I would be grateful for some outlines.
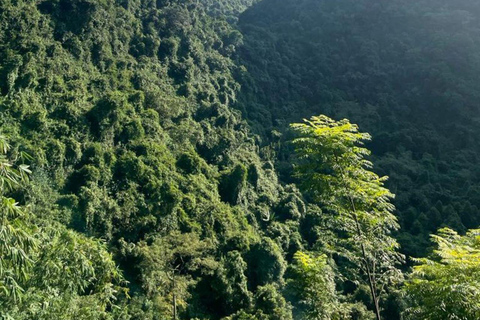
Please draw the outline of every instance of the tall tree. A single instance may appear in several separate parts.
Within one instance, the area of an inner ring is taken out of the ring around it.
[[[391,231],[398,228],[397,220],[393,214],[394,207],[390,201],[394,196],[384,185],[385,177],[380,177],[371,170],[373,164],[364,157],[369,155],[369,150],[363,147],[363,141],[370,139],[370,134],[358,132],[358,126],[346,120],[337,121],[321,115],[291,126],[299,136],[293,140],[299,160],[295,169],[302,188],[333,217],[331,227],[338,236],[334,249],[339,253],[351,261],[359,278],[354,280],[362,280],[368,284],[370,291],[376,318],[380,320],[380,299],[388,286],[402,278],[402,273],[395,267],[403,261],[403,256],[397,252],[398,245],[395,239],[390,236]]]

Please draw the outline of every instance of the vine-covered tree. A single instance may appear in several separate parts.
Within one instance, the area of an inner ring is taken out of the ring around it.
[[[376,317],[380,320],[380,299],[389,285],[402,279],[401,272],[396,266],[402,262],[402,255],[397,252],[398,245],[395,239],[390,236],[391,231],[398,228],[397,220],[393,214],[394,207],[390,201],[394,196],[384,185],[385,177],[380,177],[371,170],[373,164],[364,157],[369,155],[369,150],[362,146],[362,142],[370,139],[370,134],[358,132],[358,127],[347,120],[335,121],[323,115],[291,125],[298,137],[293,140],[299,160],[295,169],[302,188],[332,216],[330,228],[338,233],[334,249],[352,263],[354,272],[360,276],[357,280],[365,281],[369,287]]]

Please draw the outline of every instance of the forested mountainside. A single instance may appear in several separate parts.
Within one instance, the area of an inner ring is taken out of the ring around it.
[[[394,202],[402,229],[398,235],[404,251],[414,255],[423,255],[428,245],[428,235],[446,224],[460,231],[478,226],[480,222],[480,196],[478,163],[480,152],[479,136],[480,64],[478,53],[480,49],[480,2],[471,0],[449,1],[436,0],[398,1],[343,0],[337,1],[296,0],[264,0],[242,14],[239,25],[245,44],[238,51],[239,61],[249,70],[241,79],[240,108],[263,139],[264,144],[289,140],[286,124],[321,113],[337,118],[347,117],[373,136],[373,141],[367,145],[372,150],[377,171],[391,178],[387,185],[397,196]],[[286,181],[290,181],[290,148],[283,143],[279,152]]]
[[[238,69],[230,57],[241,40],[241,35],[223,19],[212,19],[206,13],[209,8],[192,1],[63,1],[1,1],[1,84],[2,132],[14,147],[32,156],[30,185],[14,193],[14,198],[27,206],[34,223],[46,228],[54,224],[103,241],[126,281],[114,284],[130,289],[128,297],[119,301],[119,305],[128,304],[130,309],[110,310],[118,317],[141,319],[163,319],[170,317],[173,298],[181,318],[221,318],[255,305],[256,312],[268,314],[271,319],[283,318],[288,309],[280,291],[286,266],[285,259],[303,246],[297,225],[306,210],[296,187],[279,185],[271,162],[260,160],[260,151],[239,112],[229,107],[240,89],[232,74]],[[81,255],[82,264],[93,264],[96,276],[65,273],[53,251],[51,264],[35,283],[27,281],[22,304],[15,305],[8,299],[1,305],[13,318],[52,319],[59,311],[67,319],[103,319],[105,314],[91,315],[113,301],[103,296],[94,304],[95,295],[114,295],[112,287],[108,293],[102,284],[111,280],[106,268],[89,254]],[[39,242],[31,269],[42,268],[41,254],[54,240],[74,252],[61,236]],[[79,288],[69,285],[69,277],[79,276],[88,282]],[[280,217],[274,221],[270,219],[273,209]]]
[[[480,274],[478,230],[471,230],[480,224],[478,117],[480,5],[473,0],[443,1],[302,0],[0,0],[0,319],[185,319],[210,320],[345,319],[426,319],[479,319]]]

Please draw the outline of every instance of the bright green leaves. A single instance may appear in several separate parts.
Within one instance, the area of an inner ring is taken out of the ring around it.
[[[107,319],[107,308],[112,308],[115,300],[123,289],[123,279],[104,243],[98,240],[91,239],[69,230],[53,221],[44,221],[31,214],[13,199],[6,196],[7,192],[27,181],[30,171],[27,165],[22,164],[16,165],[15,160],[20,158],[15,150],[10,153],[10,146],[2,136],[0,146],[2,162],[0,200],[0,318],[29,319]]]
[[[0,193],[4,194],[6,191],[10,191],[12,189],[16,186],[24,182],[28,181],[28,176],[31,172],[28,165],[21,162],[30,157],[24,153],[13,150],[15,154],[8,154],[9,151],[11,151],[11,146],[8,142],[5,136],[0,135]]]
[[[407,319],[429,319],[433,320],[454,319],[480,319],[480,230],[470,230],[466,235],[461,236],[451,229],[444,228],[439,230],[438,234],[431,236],[436,248],[430,258],[416,259],[419,265],[415,266],[409,280],[406,284],[405,291],[411,306],[405,312]]]
[[[11,151],[11,147],[4,136],[0,136],[0,308],[12,303],[19,302],[23,293],[22,283],[28,280],[28,271],[32,264],[30,256],[31,251],[35,249],[37,244],[33,234],[33,228],[27,222],[27,213],[18,204],[15,200],[7,196],[7,192],[11,191],[22,183],[28,180],[27,174],[31,172],[26,165],[16,163],[16,152],[8,153]]]
[[[397,252],[398,244],[389,234],[399,226],[393,213],[394,207],[389,201],[394,197],[383,185],[386,178],[381,178],[371,171],[372,164],[364,158],[370,152],[363,146],[363,141],[371,139],[369,135],[358,131],[358,127],[345,119],[338,122],[322,115],[291,126],[298,135],[293,141],[299,159],[295,172],[303,189],[329,213],[329,228],[337,233],[333,247],[335,251],[349,260],[354,267],[345,274],[353,280],[360,280],[369,285],[374,306],[379,320],[379,301],[388,286],[402,279],[401,273],[396,267],[402,260],[402,256]]]
[[[293,141],[300,161],[296,169],[296,173],[304,189],[312,193],[316,200],[321,202],[335,210],[349,211],[354,204],[356,210],[370,211],[375,215],[383,210],[391,212],[394,208],[388,201],[394,196],[383,186],[383,181],[387,178],[381,178],[368,169],[373,165],[363,157],[370,154],[368,149],[362,147],[363,141],[371,139],[368,134],[358,132],[358,127],[345,119],[337,122],[323,115],[300,124],[293,124],[292,127],[300,136]],[[395,219],[391,216],[391,223],[393,226]],[[354,203],[346,204],[353,201]]]
[[[118,297],[126,294],[125,284],[122,276],[111,255],[106,249],[105,244],[101,241],[85,237],[60,225],[52,225],[42,229],[38,237],[41,243],[32,256],[34,261],[28,281],[24,283],[25,293],[22,302],[10,306],[11,312],[21,319],[110,319],[111,315],[109,309],[116,308],[115,304]]]
[[[329,265],[328,260],[326,255],[321,255],[315,256],[302,252],[297,252],[294,257],[294,261],[293,270],[294,278],[289,284],[299,302],[300,308],[304,319],[323,319],[327,320],[332,319],[339,306],[339,302],[335,288],[335,274],[333,268]]]

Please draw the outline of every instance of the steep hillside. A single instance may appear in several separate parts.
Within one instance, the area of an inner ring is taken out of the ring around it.
[[[238,52],[238,59],[249,71],[238,76],[243,88],[237,105],[263,139],[264,144],[282,142],[278,157],[286,161],[282,164],[284,180],[289,181],[291,162],[291,148],[283,142],[289,139],[287,124],[315,114],[323,113],[335,118],[347,117],[374,136],[369,146],[373,151],[378,172],[390,176],[389,187],[398,196],[395,202],[402,229],[399,236],[405,252],[415,255],[424,254],[428,244],[428,234],[445,224],[460,231],[478,226],[480,222],[480,197],[478,161],[480,153],[479,135],[480,79],[480,6],[477,1],[465,0],[455,2],[436,0],[379,2],[367,0],[318,1],[314,0],[287,1],[265,0],[246,11],[240,18],[239,26],[244,36],[244,44]]]
[[[384,319],[473,319],[478,315],[479,230],[465,231],[480,225],[479,115],[480,81],[480,4],[473,0],[421,0],[417,1],[331,0],[0,0],[0,319],[28,320],[49,319],[195,320]],[[412,273],[409,256],[427,256]]]
[[[27,204],[41,225],[56,221],[88,236],[104,240],[126,278],[131,298],[116,302],[131,305],[127,314],[135,319],[162,319],[172,314],[173,299],[180,317],[218,319],[256,305],[273,319],[278,319],[274,312],[290,314],[284,299],[276,292],[282,288],[286,259],[302,246],[298,228],[299,220],[306,212],[296,188],[279,186],[271,161],[261,160],[260,151],[240,114],[230,107],[240,87],[232,75],[238,68],[230,57],[243,37],[222,17],[213,19],[207,13],[214,7],[232,15],[246,7],[241,1],[222,8],[218,3],[189,1],[100,1],[80,0],[0,1],[0,87],[1,128],[14,147],[18,146],[32,156],[32,183],[26,194],[16,194],[17,199]],[[260,295],[272,296],[272,306],[259,307]],[[34,309],[27,301],[22,316]],[[275,308],[276,312],[262,309]]]

